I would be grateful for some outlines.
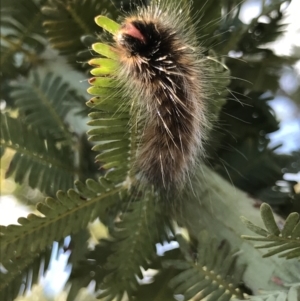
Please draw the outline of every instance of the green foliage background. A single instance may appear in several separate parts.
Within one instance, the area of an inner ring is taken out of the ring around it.
[[[255,257],[258,265],[254,265],[246,255],[246,248],[238,245],[226,235],[226,229],[212,230],[214,224],[229,222],[237,240],[244,229],[241,223],[225,212],[236,209],[230,201],[236,197],[238,189],[271,205],[278,214],[288,218],[282,230],[278,228],[270,206],[264,203],[261,210],[265,230],[244,218],[245,225],[259,237],[245,235],[244,239],[270,242],[259,247],[269,249],[265,256],[279,255],[286,258],[300,258],[299,196],[294,191],[294,182],[282,179],[285,172],[297,173],[300,169],[300,152],[282,156],[270,148],[268,134],[279,130],[279,124],[268,102],[279,89],[279,79],[283,69],[289,67],[299,59],[299,52],[288,57],[278,56],[262,45],[277,39],[283,31],[282,0],[265,1],[261,15],[245,25],[238,17],[242,3],[238,1],[194,1],[190,10],[202,17],[196,24],[199,42],[207,49],[206,56],[214,56],[216,61],[207,59],[215,76],[213,84],[217,91],[210,108],[216,119],[207,148],[208,158],[196,173],[192,192],[189,186],[171,207],[152,187],[139,187],[128,182],[134,157],[139,130],[128,126],[132,119],[128,96],[116,94],[116,84],[112,76],[90,80],[89,92],[96,96],[91,99],[87,93],[90,64],[105,64],[110,75],[111,66],[105,46],[97,43],[109,40],[111,36],[95,23],[94,18],[101,14],[118,22],[122,5],[117,0],[1,0],[1,99],[5,101],[5,108],[1,113],[1,157],[9,149],[14,151],[5,175],[20,185],[16,193],[21,201],[20,189],[38,189],[40,193],[38,200],[30,200],[39,211],[18,219],[19,225],[0,226],[0,247],[1,263],[4,269],[0,269],[0,299],[7,301],[26,293],[41,275],[40,266],[45,265],[42,274],[48,269],[53,240],[65,247],[63,239],[69,235],[72,241],[67,247],[72,253],[69,262],[74,266],[69,281],[72,285],[67,299],[73,301],[79,290],[94,280],[101,300],[176,300],[174,295],[184,296],[185,300],[216,300],[245,299],[247,294],[258,294],[254,278],[261,278],[261,283],[272,282],[268,290],[277,286],[270,279],[264,279],[258,267],[264,259]],[[90,250],[87,245],[88,232],[87,224],[98,217],[107,228],[110,235]],[[155,245],[166,241],[177,241],[180,247],[158,256]],[[158,270],[151,283],[140,285],[138,279],[144,278],[141,268]],[[237,206],[245,206],[258,214],[247,196],[240,192]],[[286,287],[277,287],[286,298],[291,295],[300,297],[299,288],[293,286],[288,294]],[[300,282],[300,266],[293,263],[295,271],[290,273],[289,282]],[[282,260],[282,266],[273,276],[283,277],[290,264]],[[222,213],[203,209],[210,206],[210,202],[219,207],[226,205]],[[179,226],[188,228],[189,236],[177,235]],[[92,75],[100,76],[106,69],[93,68]],[[126,11],[134,4],[123,1],[122,9]],[[229,51],[240,54],[239,60],[228,56]],[[288,189],[281,191],[277,181],[283,181]],[[260,16],[269,17],[269,23],[260,22]],[[269,293],[276,298],[280,295],[275,291]],[[269,264],[270,269],[277,264],[275,260]],[[250,211],[244,210],[243,215],[247,216]],[[258,296],[254,300],[267,300]],[[296,94],[290,96],[299,101]],[[103,101],[97,96],[105,96]]]

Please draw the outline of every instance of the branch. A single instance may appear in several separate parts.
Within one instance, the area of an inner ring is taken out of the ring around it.
[[[200,229],[206,229],[210,233],[214,233],[220,240],[227,239],[232,247],[242,250],[238,260],[242,260],[247,266],[243,279],[246,284],[256,293],[261,288],[268,290],[280,289],[272,280],[273,277],[277,277],[288,283],[299,281],[299,276],[300,263],[294,260],[284,261],[280,258],[262,258],[263,252],[259,249],[254,249],[254,241],[244,241],[240,235],[249,233],[248,229],[241,221],[240,216],[244,215],[255,224],[261,224],[261,220],[259,212],[255,205],[254,201],[244,193],[235,188],[203,164],[199,169],[197,174],[198,178],[194,185],[194,195],[190,196],[190,200],[181,204],[181,211],[177,218],[189,229],[191,234],[197,237]],[[282,221],[277,215],[275,221]]]

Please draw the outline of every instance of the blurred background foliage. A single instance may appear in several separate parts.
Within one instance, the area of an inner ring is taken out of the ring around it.
[[[95,153],[91,149],[93,145],[86,134],[87,115],[92,111],[85,104],[90,98],[86,91],[90,67],[87,62],[97,54],[92,50],[92,43],[110,39],[109,35],[96,25],[93,18],[101,13],[116,21],[120,21],[120,16],[140,5],[142,1],[92,0],[1,0],[1,65],[0,69],[1,113],[1,202],[9,195],[14,195],[20,204],[32,206],[40,202],[39,211],[46,215],[47,208],[55,208],[54,201],[45,201],[46,196],[55,198],[57,191],[75,188],[74,181],[81,200],[77,199],[78,205],[86,199],[95,199],[100,190],[110,191],[112,184],[103,177],[100,189],[95,182],[107,172],[95,160]],[[300,184],[287,178],[286,174],[300,174],[300,148],[284,154],[278,150],[280,145],[270,145],[270,135],[280,129],[280,124],[270,102],[279,95],[283,95],[295,103],[299,122],[300,82],[298,75],[296,88],[291,92],[283,89],[279,79],[287,72],[296,76],[294,65],[300,58],[299,48],[295,47],[288,56],[275,54],[266,44],[277,40],[285,30],[284,7],[289,1],[277,0],[259,2],[263,9],[249,24],[242,21],[239,15],[244,2],[231,0],[193,1],[190,9],[201,19],[197,24],[198,40],[207,50],[207,54],[214,53],[221,63],[228,67],[231,79],[227,89],[227,96],[222,95],[222,107],[206,147],[208,156],[205,164],[232,184],[232,194],[237,187],[259,202],[267,202],[281,216],[285,218],[292,212],[300,212]],[[1,261],[0,278],[0,300],[13,300],[20,293],[19,301],[45,273],[49,265],[51,254],[71,254],[67,261],[74,266],[68,283],[73,284],[66,295],[68,300],[95,300],[92,296],[81,290],[94,280],[95,290],[102,289],[102,300],[121,300],[126,290],[129,297],[138,300],[175,300],[173,295],[184,295],[187,301],[205,289],[215,291],[210,300],[219,300],[223,295],[209,282],[200,289],[196,284],[208,275],[196,273],[198,264],[204,266],[209,264],[225,278],[230,277],[234,284],[233,295],[243,299],[243,293],[251,293],[247,283],[242,284],[243,266],[236,266],[227,243],[218,244],[207,238],[187,242],[172,235],[172,226],[166,228],[153,226],[159,233],[150,237],[145,234],[137,241],[140,246],[133,255],[128,252],[133,247],[135,226],[140,220],[140,202],[130,204],[130,196],[115,194],[122,202],[113,201],[89,214],[83,227],[69,232],[61,230],[56,252],[49,242],[32,252],[21,252],[19,257]],[[166,240],[177,241],[181,247],[164,253],[164,260],[155,255],[155,244]],[[135,278],[141,264],[150,271],[159,271],[147,285],[140,286]],[[143,229],[149,229],[152,222],[166,219],[160,208],[153,208],[147,213],[149,218]],[[90,216],[101,218],[102,224],[91,231],[85,230]],[[156,202],[154,196],[146,194],[141,200],[142,204],[149,207]],[[120,265],[130,256],[134,257],[134,268]],[[57,197],[61,203],[76,199],[74,195]],[[93,232],[95,249],[90,251],[87,242]],[[39,291],[40,300],[53,300],[43,291]],[[107,237],[107,230],[110,238],[96,245],[99,238]],[[190,277],[190,284],[182,283],[182,277]],[[4,234],[9,236],[12,232],[1,228]],[[151,247],[143,245],[145,240],[150,240]],[[213,257],[219,249],[222,254],[218,257]],[[127,280],[121,284],[117,282],[123,277]],[[228,259],[228,267],[221,266]],[[88,179],[87,186],[80,184]],[[64,232],[70,236],[64,240]],[[83,214],[71,219],[81,218]]]

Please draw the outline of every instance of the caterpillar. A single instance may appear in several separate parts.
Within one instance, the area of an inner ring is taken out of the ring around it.
[[[203,56],[203,50],[198,44],[195,38],[195,30],[191,25],[187,26],[187,20],[189,13],[189,7],[172,7],[167,2],[163,3],[154,2],[150,6],[138,8],[137,12],[124,18],[121,27],[114,36],[115,48],[119,58],[120,67],[117,73],[117,78],[124,84],[126,91],[139,100],[138,105],[144,119],[144,127],[137,156],[135,165],[142,178],[159,189],[169,190],[183,186],[198,158],[204,155],[204,144],[209,126],[207,110],[207,92],[204,84],[207,70]]]

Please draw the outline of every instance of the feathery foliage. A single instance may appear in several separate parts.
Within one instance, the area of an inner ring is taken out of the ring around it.
[[[130,119],[130,112],[129,102],[121,98],[117,93],[120,88],[115,88],[116,84],[114,78],[104,74],[103,78],[99,76],[90,79],[89,82],[93,85],[88,90],[89,94],[97,95],[87,102],[87,105],[95,111],[88,115],[91,119],[87,124],[95,128],[88,130],[89,140],[96,143],[92,149],[101,153],[96,156],[96,160],[101,164],[102,169],[106,170],[106,178],[116,181],[125,181],[127,175],[129,171],[130,166],[132,146],[134,140],[129,139],[135,134],[134,129],[130,129],[129,121]],[[94,65],[103,64],[104,68],[95,68],[90,72],[94,75],[101,75],[110,71],[110,65],[114,66],[115,62],[111,59],[107,58],[90,59],[89,64]],[[105,54],[105,50],[108,50],[108,46],[100,43],[97,43],[92,45],[95,51]],[[108,71],[103,71],[108,64]]]
[[[272,204],[286,204],[294,194],[292,186],[295,185],[290,181],[284,180],[285,167],[292,164],[297,164],[295,156],[291,155],[284,155],[276,153],[277,146],[270,148],[270,139],[267,135],[279,130],[279,123],[269,102],[273,97],[265,93],[252,91],[250,94],[244,88],[238,91],[232,92],[227,102],[222,108],[219,118],[214,129],[209,150],[210,157],[209,161],[215,170],[234,185],[255,197]],[[273,194],[272,191],[280,192],[280,187],[277,185],[279,180],[285,183],[290,187],[289,191],[282,193],[277,193]],[[261,168],[260,172],[256,171]]]
[[[11,93],[12,98],[15,99],[16,105],[18,106],[21,117],[24,117],[24,121],[28,124],[39,129],[44,134],[49,134],[59,141],[65,141],[68,146],[72,145],[72,135],[66,123],[66,116],[72,106],[74,106],[75,100],[79,98],[74,91],[70,90],[68,84],[64,83],[60,77],[54,77],[52,73],[48,73],[42,80],[37,73],[33,73],[32,79],[23,83],[18,82],[12,84],[13,91]]]
[[[49,134],[42,135],[40,132],[24,123],[18,118],[13,118],[6,114],[1,114],[1,147],[4,151],[7,148],[12,149],[15,153],[6,172],[6,177],[13,175],[16,182],[21,183],[27,182],[33,188],[38,188],[42,191],[51,195],[56,193],[58,189],[67,189],[72,187],[76,171],[73,166],[73,153],[69,145],[56,145],[55,139]],[[52,186],[48,185],[51,180]]]
[[[86,253],[84,258],[78,262],[78,265],[73,269],[69,280],[72,284],[70,291],[68,295],[68,301],[74,300],[75,297],[80,289],[87,286],[92,281],[96,281],[96,289],[99,289],[104,277],[109,273],[104,267],[108,257],[111,253],[111,243],[103,239],[99,244],[95,246],[95,249]]]
[[[26,74],[30,68],[41,60],[40,53],[44,50],[46,43],[42,28],[42,15],[38,4],[33,0],[23,1],[14,0],[10,1],[2,1],[1,6],[1,81],[9,78],[13,78],[20,74]]]
[[[147,192],[142,196],[142,201],[132,202],[128,205],[126,212],[120,217],[121,221],[117,223],[111,234],[114,239],[111,248],[113,252],[108,258],[105,267],[111,271],[103,280],[101,287],[104,292],[100,293],[100,297],[106,297],[106,300],[113,300],[116,296],[118,300],[121,300],[125,292],[131,297],[133,291],[137,290],[139,285],[136,277],[143,278],[141,267],[146,268],[156,255],[155,243],[159,242],[163,238],[167,237],[165,226],[164,216],[161,211],[161,207],[157,204],[151,192]]]
[[[283,179],[285,165],[278,163],[283,161],[281,155],[276,154],[277,147],[270,149],[268,135],[279,129],[279,123],[269,103],[274,96],[270,91],[276,92],[279,88],[279,79],[285,66],[289,66],[298,60],[297,56],[276,56],[272,50],[262,47],[264,43],[271,42],[283,32],[282,20],[283,20],[282,6],[285,1],[278,0],[263,4],[261,13],[248,24],[243,23],[239,18],[240,4],[234,6],[234,1],[224,11],[228,14],[220,21],[220,25],[212,39],[216,39],[211,46],[218,53],[231,54],[223,60],[230,70],[231,82],[229,86],[230,92],[227,97],[226,103],[222,108],[211,137],[210,145],[208,150],[210,163],[215,170],[231,183],[255,197],[274,205],[288,204],[294,196],[293,183]],[[283,192],[278,185],[279,180],[284,182],[289,187],[289,191]]]
[[[260,236],[253,236],[243,235],[244,239],[257,241],[270,242],[265,244],[256,246],[256,248],[266,248],[270,250],[263,257],[267,257],[279,254],[279,256],[288,259],[300,257],[300,218],[298,213],[296,212],[291,213],[287,218],[285,222],[284,226],[281,231],[276,223],[271,207],[265,203],[261,205],[261,216],[265,226],[266,230],[262,228],[255,225],[246,219],[244,217],[242,220],[251,231],[259,235]]]
[[[87,48],[91,46],[91,42],[96,42],[96,35],[99,29],[94,21],[95,13],[107,13],[107,10],[111,12],[112,2],[107,0],[98,1],[96,0],[70,0],[66,1],[58,0],[47,1],[46,6],[43,6],[42,11],[45,16],[45,20],[43,24],[45,28],[45,32],[52,47],[60,52],[61,55],[67,56],[68,62],[77,68],[86,66],[87,61],[91,55]]]
[[[114,205],[118,198],[113,197],[121,189],[112,187],[111,183],[101,177],[98,183],[93,180],[87,180],[86,185],[80,182],[75,182],[80,194],[73,190],[69,190],[67,194],[61,191],[57,193],[57,199],[47,198],[45,202],[37,204],[37,209],[41,215],[29,214],[27,218],[22,217],[18,219],[19,225],[0,226],[0,234],[1,232],[0,242],[1,262],[5,268],[12,261],[19,260],[21,255],[26,261],[26,256],[36,252],[41,252],[54,241],[58,241],[70,234],[74,233],[87,226],[88,222],[94,219],[98,216],[102,216],[108,207]],[[42,238],[36,241],[36,237]]]
[[[208,296],[213,301],[228,300],[233,296],[242,297],[242,293],[239,289],[245,266],[236,264],[237,256],[231,251],[228,242],[218,244],[205,233],[199,236],[198,246],[196,250],[179,235],[172,237],[180,243],[180,248],[165,252],[163,256],[156,256],[154,248],[149,248],[152,238],[159,239],[159,231],[149,232],[148,227],[146,235],[150,241],[143,241],[143,245],[135,244],[130,247],[132,257],[127,257],[119,267],[116,263],[120,261],[116,256],[124,258],[126,251],[122,248],[131,240],[122,233],[127,230],[123,227],[119,235],[121,240],[104,240],[92,251],[87,254],[85,259],[73,272],[71,278],[77,289],[72,294],[76,293],[78,289],[87,284],[92,280],[96,281],[96,289],[107,289],[100,294],[103,300],[111,300],[115,296],[122,297],[125,290],[129,294],[129,298],[133,297],[137,300],[175,300],[173,295],[184,295],[186,300],[192,297],[199,301]],[[148,268],[159,269],[159,273],[153,277],[151,282],[138,286],[136,276],[142,281],[144,277],[141,271],[141,262],[146,259],[142,265],[146,271]],[[135,258],[134,255],[142,254],[140,250],[149,250],[149,257]],[[123,274],[121,270],[125,268],[134,269],[134,262],[140,262],[132,272]],[[122,275],[132,275],[133,278],[118,278]],[[130,221],[125,221],[115,224],[119,227]],[[131,234],[138,239],[142,237],[135,232]],[[157,216],[155,226],[158,231]],[[149,216],[147,216],[147,223],[149,226]],[[115,281],[114,286],[109,283]],[[134,205],[141,206],[138,202]],[[138,220],[144,219],[139,216]],[[110,255],[112,251],[116,254]]]
[[[47,248],[46,250],[40,253],[31,253],[24,256],[20,254],[15,261],[6,263],[5,267],[6,273],[0,273],[0,294],[1,300],[11,300],[15,298],[18,294],[23,293],[31,286],[31,283],[37,283],[39,278],[42,276],[47,269],[50,261],[51,252],[52,252],[51,248]]]
[[[213,241],[204,235],[201,236],[199,240],[196,254],[191,254],[187,244],[182,237],[177,237],[182,251],[186,260],[167,260],[162,264],[166,267],[173,267],[181,272],[170,281],[170,285],[173,290],[174,294],[183,294],[186,300],[202,300],[206,298],[217,301],[222,300],[230,300],[231,297],[238,297],[242,298],[242,294],[238,287],[241,281],[245,266],[235,267],[236,256],[231,252],[228,243],[224,241],[218,248],[215,241]]]
[[[94,280],[103,300],[134,299],[138,301],[169,301],[179,298],[198,300],[220,301],[244,297],[242,283],[251,287],[251,278],[244,278],[244,265],[236,263],[237,255],[231,251],[227,242],[216,243],[209,232],[206,240],[199,235],[194,245],[172,234],[173,211],[160,195],[147,186],[138,187],[133,169],[136,152],[142,129],[136,111],[136,100],[125,94],[113,75],[117,62],[116,54],[102,40],[112,41],[101,28],[113,34],[121,26],[108,18],[116,20],[118,1],[74,0],[3,0],[1,14],[1,95],[7,105],[1,117],[1,156],[7,148],[14,151],[7,173],[18,183],[36,188],[50,196],[36,206],[38,212],[18,220],[18,225],[0,226],[0,243],[1,263],[5,269],[0,268],[0,300],[12,301],[18,293],[23,294],[30,289],[47,267],[53,241],[60,241],[67,236],[71,237],[70,249],[72,253],[69,262],[75,265],[69,282],[72,286],[67,300],[74,300],[79,290]],[[284,182],[291,188],[288,193],[279,194],[277,183],[286,171],[297,173],[299,168],[297,152],[291,155],[277,155],[274,148],[270,149],[268,134],[278,130],[279,125],[268,101],[274,97],[266,94],[266,90],[276,92],[279,87],[279,77],[284,66],[291,66],[300,56],[295,55],[287,57],[277,56],[271,50],[259,47],[268,42],[273,41],[283,32],[283,0],[263,1],[262,14],[245,25],[238,16],[243,3],[236,1],[195,1],[191,4],[185,0],[170,1],[170,6],[190,5],[192,13],[201,18],[187,16],[187,23],[196,23],[199,41],[207,50],[205,56],[214,76],[209,79],[216,92],[210,103],[210,117],[216,121],[207,150],[209,165],[218,173],[232,181],[235,186],[254,196],[270,203],[276,198],[281,206],[294,195],[292,180]],[[299,213],[290,213],[283,230],[279,230],[268,205],[263,205],[262,216],[267,230],[261,229],[247,220],[246,224],[260,236],[245,239],[272,242],[261,247],[270,249],[266,256],[277,254],[286,258],[299,257]],[[97,217],[108,228],[109,238],[101,241],[92,252],[86,248],[86,226]],[[87,110],[83,111],[81,105],[85,100],[80,85],[72,85],[73,75],[83,82],[86,77],[85,71],[88,67],[86,62],[93,66],[88,92],[94,96],[87,104]],[[292,287],[289,292],[273,292],[267,297],[254,296],[253,300],[284,299],[294,301],[297,292]],[[171,240],[179,243],[180,248],[164,252],[163,256],[158,255],[155,246]],[[199,195],[199,205],[210,202],[209,192],[204,181],[199,184],[204,192]],[[85,129],[81,122],[89,111],[88,136],[82,134]],[[146,283],[145,271],[151,269],[158,273],[151,278],[151,283]],[[68,73],[54,65],[68,61]],[[188,202],[191,192],[185,190],[184,195],[181,206]],[[234,224],[230,230],[232,235],[241,236]],[[229,219],[216,212],[213,216],[218,220]],[[121,9],[131,7],[126,0]],[[45,268],[40,274],[39,269],[45,262]],[[267,23],[261,22],[261,17],[267,18]],[[79,120],[76,109],[81,109]],[[197,186],[192,194],[198,195]],[[75,180],[76,190],[71,189]],[[248,263],[248,270],[255,266]],[[256,277],[261,272],[254,270]],[[232,53],[240,59],[230,57]]]

